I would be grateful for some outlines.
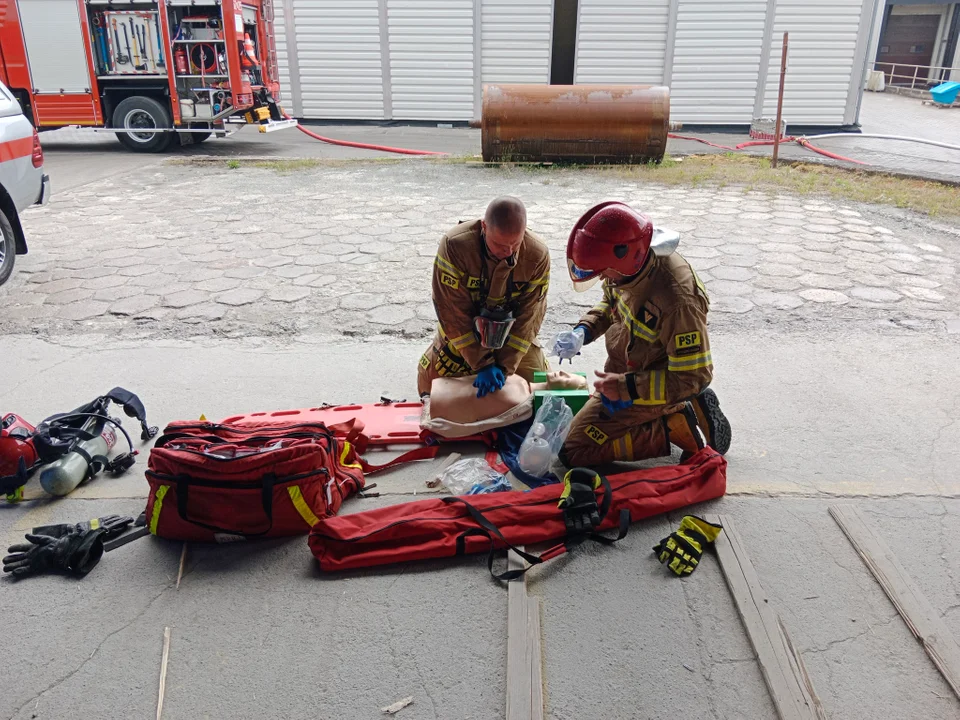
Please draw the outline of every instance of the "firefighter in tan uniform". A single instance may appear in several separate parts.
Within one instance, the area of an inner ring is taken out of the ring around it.
[[[517,198],[505,197],[490,202],[483,220],[461,223],[442,237],[434,264],[432,290],[434,304],[438,319],[438,334],[419,362],[418,390],[421,395],[428,394],[433,378],[477,375],[475,382],[478,398],[501,389],[507,375],[517,374],[532,382],[534,371],[547,371],[547,363],[536,338],[545,315],[550,263],[549,251],[543,242],[526,228],[526,210]]]
[[[650,220],[621,202],[605,202],[591,209],[578,222],[571,233],[567,254],[570,273],[578,290],[603,277],[603,300],[580,320],[575,329],[559,333],[554,350],[561,357],[573,358],[583,344],[604,335],[608,355],[603,372],[597,372],[596,393],[576,416],[559,458],[569,467],[598,465],[616,460],[629,461],[669,455],[671,442],[688,455],[708,444],[722,454],[728,450],[732,432],[713,391],[707,388],[711,380],[713,365],[707,327],[708,298],[705,288],[687,261],[674,251],[678,238],[654,230]]]

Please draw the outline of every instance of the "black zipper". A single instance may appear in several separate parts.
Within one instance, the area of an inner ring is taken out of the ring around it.
[[[161,482],[174,484],[186,480],[189,485],[205,487],[239,489],[258,489],[263,487],[263,479],[241,482],[231,482],[204,480],[185,474],[177,475],[166,475],[148,469],[145,473],[146,477],[151,477]],[[274,485],[282,485],[320,475],[329,476],[329,471],[324,467],[319,469],[277,479]]]

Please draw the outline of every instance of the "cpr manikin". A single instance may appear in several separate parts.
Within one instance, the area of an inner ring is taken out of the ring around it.
[[[509,375],[499,392],[477,397],[473,376],[435,378],[432,383],[430,396],[424,397],[424,408],[421,419],[421,426],[443,437],[453,438],[470,436],[487,430],[505,426],[533,417],[533,395],[536,390],[557,390],[587,389],[587,382],[584,377],[561,371],[547,373],[547,381],[543,383],[533,383],[517,375]]]

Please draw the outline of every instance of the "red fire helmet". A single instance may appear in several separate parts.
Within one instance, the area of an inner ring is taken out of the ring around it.
[[[653,224],[648,217],[617,201],[606,201],[591,208],[576,223],[569,236],[567,251],[568,269],[576,290],[583,291],[593,285],[603,270],[612,269],[625,276],[633,275],[640,270],[648,254],[653,234]]]

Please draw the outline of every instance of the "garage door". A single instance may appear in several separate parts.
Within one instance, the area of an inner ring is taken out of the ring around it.
[[[474,113],[474,0],[387,0],[387,15],[391,83],[392,115],[396,119],[472,120]]]
[[[864,0],[778,0],[769,68],[764,97],[764,116],[775,117],[778,90],[783,32],[789,32],[789,54],[784,97],[783,112],[788,124],[815,125],[843,125],[853,72],[862,75],[863,67],[853,68]]]
[[[378,0],[293,0],[301,90],[303,116],[310,118],[341,119],[383,119],[384,113],[379,13]]]
[[[744,0],[722,3],[711,0],[690,1],[681,0],[678,9],[671,86],[671,119],[685,123],[738,124],[749,123],[752,118],[760,69],[767,0]]]
[[[882,40],[877,62],[930,66],[942,15],[890,15]],[[894,68],[884,67],[887,82],[893,84],[899,83],[909,85],[913,77],[900,77],[891,79],[889,73]],[[896,70],[897,75],[912,76],[914,68],[905,67]],[[918,77],[926,79],[927,71],[919,71]]]
[[[663,82],[669,10],[669,0],[580,0],[577,36],[575,84],[600,83],[660,84]]]
[[[553,0],[482,0],[482,81],[489,83],[540,83],[549,83],[552,24],[553,20]]]

